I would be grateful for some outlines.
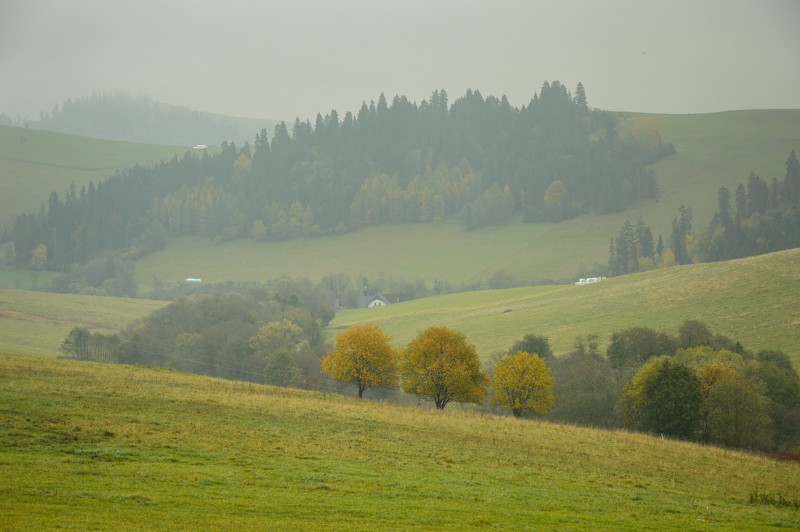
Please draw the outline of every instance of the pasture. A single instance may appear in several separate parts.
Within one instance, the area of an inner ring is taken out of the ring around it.
[[[92,331],[107,334],[117,333],[138,319],[164,306],[168,302],[138,299],[59,294],[11,289],[0,289],[0,349],[20,353],[53,356],[58,355],[61,344],[73,327],[85,327]]]
[[[761,530],[772,527],[800,528],[800,513],[796,508],[767,503],[778,496],[797,501],[799,465],[795,463],[620,431],[612,432],[449,409],[441,411],[180,374],[160,369],[96,364],[0,353],[0,527],[7,529],[198,529],[439,529],[443,528],[714,529]]]
[[[577,337],[597,332],[605,345],[611,333],[639,325],[676,335],[681,322],[690,319],[702,320],[713,330],[740,341],[750,350],[779,349],[790,355],[796,366],[800,367],[800,285],[800,248],[741,260],[682,266],[607,279],[587,286],[542,286],[452,294],[390,305],[382,308],[345,310],[337,314],[327,330],[331,339],[341,330],[352,324],[366,322],[375,323],[394,338],[396,345],[405,345],[421,330],[431,325],[444,325],[464,332],[484,359],[496,351],[504,351],[528,332],[548,336],[557,355],[568,353]]]

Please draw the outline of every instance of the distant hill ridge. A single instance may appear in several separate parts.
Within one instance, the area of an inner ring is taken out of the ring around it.
[[[122,92],[108,93],[94,93],[90,96],[67,100],[48,112],[43,111],[39,119],[24,124],[30,128],[104,139],[168,145],[193,146],[198,144],[215,145],[232,141],[239,143],[252,138],[263,128],[271,131],[277,121],[238,118],[197,111],[184,107],[161,103],[147,96],[132,97]]]

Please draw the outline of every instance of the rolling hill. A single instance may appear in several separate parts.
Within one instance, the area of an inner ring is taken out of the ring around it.
[[[228,279],[247,280],[267,279],[285,275],[300,276],[317,279],[339,272],[371,278],[395,276],[411,281],[421,277],[430,286],[437,278],[457,284],[484,281],[499,270],[506,270],[522,281],[537,283],[547,280],[572,281],[598,264],[608,264],[608,240],[617,234],[626,218],[634,222],[642,215],[655,234],[669,239],[672,219],[676,217],[681,203],[694,210],[694,228],[705,230],[717,208],[717,195],[720,185],[734,190],[753,171],[766,180],[785,175],[785,162],[791,149],[800,150],[800,110],[775,111],[741,111],[700,115],[657,115],[663,139],[675,143],[676,153],[654,164],[661,186],[661,200],[649,202],[626,212],[600,216],[585,216],[557,224],[525,224],[519,223],[467,232],[457,222],[374,227],[351,234],[283,242],[258,242],[246,240],[217,244],[210,239],[186,238],[172,240],[166,249],[143,258],[136,264],[140,279],[180,280],[189,275],[219,281]],[[622,124],[628,128],[641,115],[630,115]]]
[[[46,529],[326,529],[553,529],[762,530],[772,527],[800,528],[797,463],[626,432],[612,432],[467,412],[452,407],[444,412],[354,399],[328,393],[307,392],[185,375],[160,369],[95,364],[0,353],[0,527],[19,530]]]
[[[777,253],[733,261],[676,267],[609,279],[589,286],[557,285],[458,293],[395,304],[377,309],[346,310],[337,314],[328,329],[329,340],[350,324],[372,321],[392,336],[396,345],[405,345],[420,330],[430,325],[445,325],[464,332],[483,358],[507,347],[530,331],[548,336],[557,355],[564,354],[571,348],[576,336],[597,332],[605,342],[611,333],[639,324],[675,334],[680,324],[687,319],[699,319],[715,330],[741,342],[750,350],[770,348],[784,350],[800,368],[800,267],[800,248]],[[68,332],[73,326],[87,326],[94,331],[111,333],[167,303],[158,301],[53,294],[0,289],[0,348],[15,352],[54,355]]]
[[[444,325],[464,332],[483,357],[506,349],[527,333],[543,334],[549,337],[556,355],[565,354],[579,335],[598,333],[605,342],[611,333],[639,325],[675,334],[683,320],[694,319],[703,321],[713,330],[740,341],[750,350],[777,349],[785,351],[800,368],[800,271],[800,248],[782,252],[726,262],[682,266],[613,278],[586,286],[547,286],[471,292],[427,298],[374,309],[345,310],[336,315],[329,327],[330,335],[354,323],[373,322],[392,336],[397,345],[405,345],[421,330],[431,325]]]
[[[10,223],[17,214],[35,212],[47,201],[50,194],[55,191],[62,197],[73,180],[79,190],[91,181],[98,182],[111,175],[118,169],[139,164],[143,165],[168,159],[174,155],[183,153],[189,148],[94,139],[9,126],[0,126],[0,223]]]
[[[73,327],[85,327],[94,332],[112,334],[120,331],[136,320],[164,306],[168,302],[136,299],[58,294],[10,289],[0,289],[0,349],[17,353],[53,356],[59,355],[60,345]]]

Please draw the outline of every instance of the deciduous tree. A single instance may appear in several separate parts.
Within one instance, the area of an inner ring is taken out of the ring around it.
[[[390,345],[389,338],[379,327],[373,324],[353,325],[337,336],[334,349],[328,353],[322,361],[322,371],[339,381],[355,384],[358,390],[358,397],[362,398],[364,391],[368,388],[380,387],[391,388],[397,388],[397,351]]]
[[[654,359],[640,369],[637,373],[626,385],[623,391],[620,406],[623,422],[629,427],[679,438],[691,438],[698,426],[702,399],[701,381],[688,366],[675,362],[670,356],[662,356]]]
[[[485,397],[488,378],[482,370],[480,361],[474,345],[467,343],[465,334],[440,326],[432,326],[422,331],[407,345],[400,362],[400,372],[402,380],[402,388],[405,392],[414,394],[434,402],[438,409],[443,409],[451,401],[481,404]]]
[[[554,399],[552,389],[554,381],[551,372],[544,359],[534,354],[530,354],[524,351],[518,351],[517,353],[505,358],[498,363],[495,368],[493,384],[495,389],[494,402],[499,405],[510,407],[514,416],[519,417],[528,412],[539,414],[548,413],[554,407]]]

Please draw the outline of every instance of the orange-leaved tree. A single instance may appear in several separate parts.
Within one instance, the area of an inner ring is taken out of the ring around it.
[[[464,334],[445,327],[432,326],[422,331],[406,348],[400,362],[400,369],[403,390],[433,401],[438,409],[443,409],[451,401],[481,404],[485,397],[488,378],[481,368],[481,363],[473,344],[468,344]]]
[[[363,392],[368,388],[380,387],[397,388],[397,354],[390,344],[388,336],[375,324],[353,325],[337,336],[334,349],[328,353],[322,361],[322,371],[335,379],[343,382],[352,383],[357,386],[359,399],[363,397]]]
[[[533,412],[539,414],[544,414],[550,411],[554,405],[554,398],[552,392],[553,380],[550,369],[544,359],[535,354],[531,355],[523,350],[518,352],[499,361],[495,367],[493,381],[495,392],[494,400],[495,404],[510,407],[514,416],[519,417],[526,412]]]

